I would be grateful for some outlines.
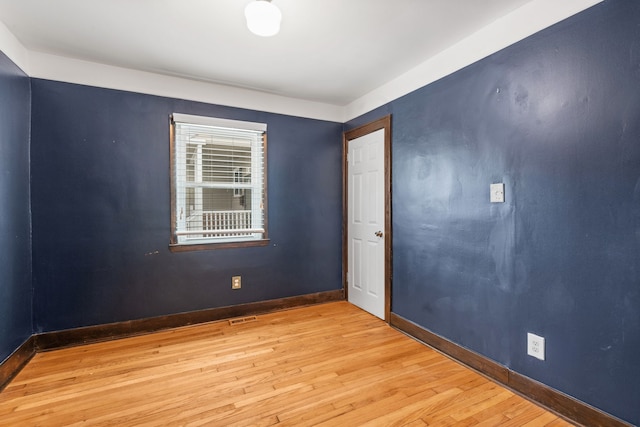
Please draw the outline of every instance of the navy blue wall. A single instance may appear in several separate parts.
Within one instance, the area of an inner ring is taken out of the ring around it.
[[[341,289],[341,124],[90,87],[32,79],[32,184],[35,332],[50,331],[334,290]],[[268,181],[270,246],[181,253],[171,253],[168,248],[170,231],[169,114],[176,112],[268,123]],[[242,275],[243,290],[231,291],[231,275]]]
[[[29,78],[0,51],[0,363],[31,336],[32,328],[31,239],[29,177],[30,84]]]
[[[607,1],[447,77],[399,99],[347,124],[348,129],[386,114],[392,113],[393,150],[393,311],[438,334],[524,374],[637,425],[640,419],[640,2],[629,0]],[[546,361],[542,362],[526,355],[526,332],[546,337]],[[489,184],[506,183],[506,204],[489,204]]]

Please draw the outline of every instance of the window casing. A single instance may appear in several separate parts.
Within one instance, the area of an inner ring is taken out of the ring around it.
[[[266,124],[180,114],[172,115],[171,126],[172,231],[171,246],[180,250],[191,250],[217,247],[267,244],[266,195]]]

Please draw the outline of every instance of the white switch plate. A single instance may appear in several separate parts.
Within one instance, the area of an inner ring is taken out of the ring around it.
[[[545,359],[545,339],[537,335],[528,332],[527,337],[527,353],[531,356],[544,361]]]
[[[497,183],[493,184],[490,184],[490,203],[501,203],[505,202],[505,187],[504,183]]]

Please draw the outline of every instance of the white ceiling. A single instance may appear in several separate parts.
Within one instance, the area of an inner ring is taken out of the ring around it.
[[[281,33],[271,38],[261,38],[250,33],[245,26],[243,11],[249,0],[0,0],[0,20],[27,50],[132,69],[251,89],[273,94],[336,105],[345,105],[388,82],[466,37],[531,0],[273,0],[283,13]]]

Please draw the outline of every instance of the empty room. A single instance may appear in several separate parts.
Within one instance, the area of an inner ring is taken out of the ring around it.
[[[137,0],[0,0],[0,426],[118,425],[303,426],[448,426],[638,426],[640,420],[640,2],[633,0]]]

